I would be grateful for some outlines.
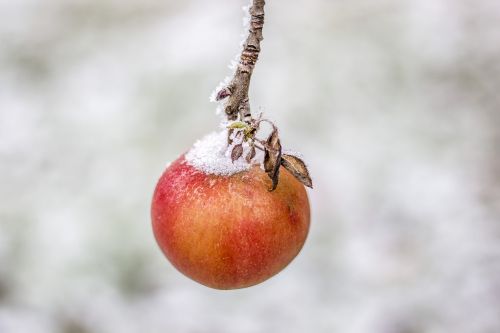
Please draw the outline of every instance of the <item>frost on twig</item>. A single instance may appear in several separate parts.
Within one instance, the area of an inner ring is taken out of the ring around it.
[[[215,95],[212,95],[212,99],[219,100],[228,99],[224,105],[224,111],[228,120],[237,120],[239,114],[241,119],[246,115],[250,114],[250,106],[248,102],[248,93],[251,77],[260,52],[260,44],[263,39],[262,30],[264,23],[264,10],[265,0],[254,0],[252,5],[249,9],[250,18],[249,21],[249,32],[247,37],[243,44],[242,50],[232,78],[229,82],[226,82],[216,90]]]

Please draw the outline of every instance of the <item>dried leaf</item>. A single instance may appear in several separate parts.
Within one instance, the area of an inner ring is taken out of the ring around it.
[[[280,164],[278,163],[274,173],[271,175],[269,175],[272,181],[272,185],[271,189],[269,189],[270,192],[274,191],[277,187],[279,179],[279,168]]]
[[[271,159],[271,156],[269,151],[266,147],[265,149],[264,154],[264,169],[266,173],[268,173],[273,170],[274,167],[273,162]]]
[[[256,155],[256,150],[255,146],[251,146],[250,150],[246,157],[247,164],[248,162],[249,164]]]
[[[266,172],[272,181],[272,187],[269,191],[274,191],[278,184],[279,173],[279,169],[281,164],[281,149],[282,149],[278,134],[277,128],[273,125],[273,130],[269,136],[266,141],[265,148],[264,168]]]
[[[281,151],[280,151],[274,162],[274,169],[270,172],[268,174],[272,181],[272,186],[270,190],[270,191],[274,191],[276,188],[278,184],[279,178],[279,174],[281,162]]]
[[[272,149],[278,150],[277,149],[279,144],[279,140],[278,131],[276,127],[273,127],[273,130],[266,141],[267,145]]]
[[[274,142],[273,150],[269,152],[269,158],[268,167],[269,171],[267,171],[268,175],[272,181],[272,187],[269,191],[274,191],[276,188],[278,184],[279,174],[279,170],[281,163],[281,146],[279,138]]]
[[[281,161],[281,165],[286,169],[298,180],[306,186],[311,188],[313,187],[311,178],[308,170],[304,162],[299,158],[295,156],[287,154],[283,154]]]
[[[232,151],[231,154],[231,158],[233,163],[243,155],[243,148],[242,144],[239,144],[234,146]]]

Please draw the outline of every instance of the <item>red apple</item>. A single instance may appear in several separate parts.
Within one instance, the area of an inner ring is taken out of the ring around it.
[[[310,209],[307,194],[303,185],[281,166],[279,184],[273,192],[268,191],[271,182],[266,173],[257,166],[229,176],[207,174],[191,166],[183,155],[164,172],[157,185],[153,198],[151,213],[154,235],[163,253],[178,270],[192,279],[206,286],[218,289],[234,289],[248,287],[259,283],[273,276],[285,268],[301,250],[308,233],[310,221]]]

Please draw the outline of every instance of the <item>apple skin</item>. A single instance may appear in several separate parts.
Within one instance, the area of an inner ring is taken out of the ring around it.
[[[153,231],[157,242],[163,253],[178,270],[190,278],[206,286],[217,289],[235,289],[248,287],[259,283],[273,276],[285,268],[299,253],[306,239],[310,223],[310,208],[305,187],[281,166],[279,183],[275,191],[269,192],[271,182],[266,173],[257,166],[245,171],[229,176],[209,175],[196,169],[187,163],[183,155],[166,170],[158,182],[154,193],[151,210]]]

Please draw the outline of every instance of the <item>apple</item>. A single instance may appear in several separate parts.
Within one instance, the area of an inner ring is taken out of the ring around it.
[[[183,155],[169,166],[158,181],[153,197],[151,211],[153,232],[157,242],[162,251],[175,268],[190,278],[208,287],[219,289],[234,289],[252,286],[270,278],[285,268],[299,253],[306,239],[310,223],[310,210],[308,198],[304,185],[281,165],[279,182],[274,191],[269,191],[271,181],[264,170],[254,164],[245,170],[229,175],[217,175],[204,172],[196,168],[186,161],[186,157]]]

